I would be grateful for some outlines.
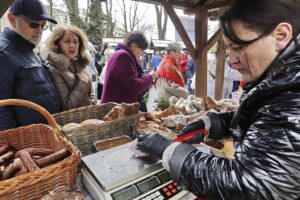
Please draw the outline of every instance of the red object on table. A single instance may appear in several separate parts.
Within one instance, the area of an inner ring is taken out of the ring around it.
[[[192,138],[196,135],[200,133],[201,132],[203,132],[206,136],[208,133],[209,132],[205,129],[200,129],[193,131],[184,135],[178,137],[173,140],[176,142],[184,142]]]

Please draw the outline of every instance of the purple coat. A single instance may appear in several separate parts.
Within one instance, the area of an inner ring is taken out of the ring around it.
[[[143,76],[143,71],[133,53],[129,48],[129,47],[123,44],[118,44],[115,51],[111,57],[107,65],[106,72],[104,80],[102,98],[100,103],[115,102],[120,103],[124,102],[127,103],[140,102],[140,97],[146,90],[150,88],[153,82],[151,75],[147,74]]]

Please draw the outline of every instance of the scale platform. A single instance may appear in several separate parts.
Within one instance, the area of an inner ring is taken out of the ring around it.
[[[82,170],[81,168],[83,184],[91,194],[95,200],[163,200],[192,199],[191,194],[181,188],[181,186],[171,180],[168,172],[163,167],[160,160],[157,160],[149,157],[141,158],[136,158],[133,152],[129,150],[129,143],[87,156],[82,158]]]
[[[161,161],[154,159],[150,157],[142,158],[136,158],[133,152],[129,150],[129,143],[113,148],[104,151],[89,155],[82,158],[82,164],[93,177],[103,190],[107,191],[120,186],[145,175],[162,168]]]

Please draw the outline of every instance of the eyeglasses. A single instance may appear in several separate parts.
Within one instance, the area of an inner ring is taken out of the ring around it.
[[[29,27],[33,29],[40,28],[43,30],[45,30],[49,27],[48,26],[47,24],[40,24],[32,21],[26,17],[24,16],[20,16],[24,21],[28,23]]]

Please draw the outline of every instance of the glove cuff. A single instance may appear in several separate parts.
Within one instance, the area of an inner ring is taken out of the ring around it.
[[[203,122],[205,126],[205,129],[208,130],[209,130],[211,126],[211,122],[209,117],[207,116],[203,116],[201,119]]]

